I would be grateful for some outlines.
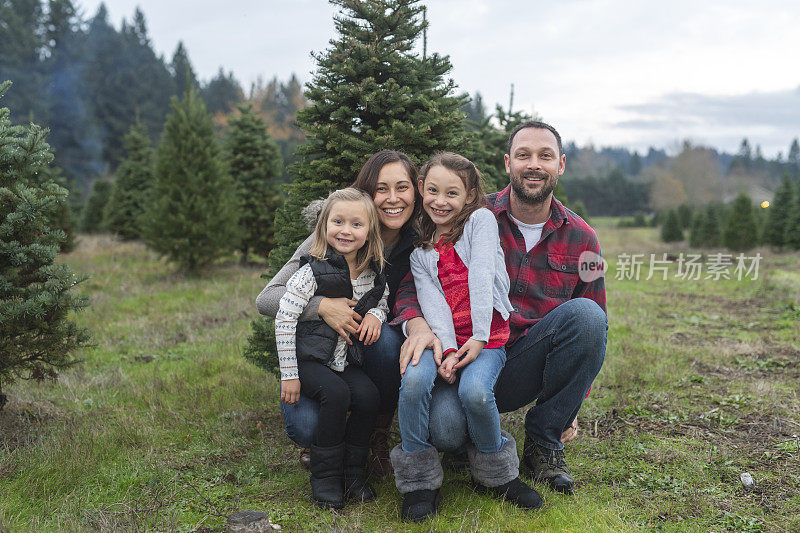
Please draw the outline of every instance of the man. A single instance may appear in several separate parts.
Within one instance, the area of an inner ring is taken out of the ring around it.
[[[582,276],[579,270],[579,259],[583,253],[599,259],[600,248],[594,231],[578,216],[565,207],[551,195],[566,165],[560,136],[553,126],[537,121],[530,121],[519,125],[510,134],[504,163],[511,182],[505,190],[487,196],[488,206],[496,216],[511,284],[509,297],[515,310],[510,317],[511,334],[507,348],[507,362],[495,386],[496,401],[500,412],[508,412],[536,402],[526,413],[523,460],[535,479],[546,481],[555,491],[573,494],[574,480],[565,460],[564,443],[577,435],[577,412],[604,360],[607,328],[605,289],[603,276]],[[438,364],[441,360],[441,344],[427,325],[417,302],[412,280],[398,291],[395,323],[405,322],[407,337],[400,354],[400,369],[403,374],[408,364],[416,365],[420,357],[433,356]],[[431,443],[441,450],[458,448],[466,433],[466,422],[453,387],[442,383],[434,392],[431,407]]]

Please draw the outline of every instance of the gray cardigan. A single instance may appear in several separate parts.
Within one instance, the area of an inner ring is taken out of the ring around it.
[[[462,236],[454,245],[454,249],[467,268],[473,334],[471,338],[488,342],[493,309],[497,310],[506,320],[513,308],[509,298],[510,282],[500,241],[497,222],[494,215],[489,209],[481,208],[472,214],[466,222]],[[444,351],[458,348],[456,339],[451,310],[446,300],[438,274],[438,252],[432,248],[416,248],[411,254],[410,261],[419,303],[425,318],[432,330],[441,341]]]

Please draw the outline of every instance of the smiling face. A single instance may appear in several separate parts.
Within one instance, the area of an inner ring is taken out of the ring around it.
[[[412,216],[415,201],[414,186],[404,165],[400,162],[390,162],[383,166],[378,175],[373,201],[378,211],[380,222],[384,229],[396,231],[400,230],[403,226]]]
[[[437,227],[437,235],[439,236],[450,231],[453,225],[455,218],[462,210],[466,204],[472,202],[475,198],[475,190],[467,191],[463,181],[459,175],[441,165],[436,165],[429,169],[424,180],[419,180],[419,187],[422,198],[422,204],[425,211]]]
[[[365,244],[369,230],[369,216],[363,204],[356,201],[336,201],[331,209],[326,222],[326,241],[336,252],[348,258],[354,258],[359,249]]]
[[[565,156],[559,153],[558,144],[554,134],[547,129],[539,128],[524,128],[515,135],[512,142],[510,153],[505,155],[505,167],[510,176],[512,192],[521,202],[528,204],[540,204],[549,200],[559,177],[563,174],[565,167]]]

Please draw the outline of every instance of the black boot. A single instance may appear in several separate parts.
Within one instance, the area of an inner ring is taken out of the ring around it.
[[[364,503],[376,500],[377,494],[372,486],[365,480],[364,473],[364,469],[369,451],[368,447],[361,447],[348,444],[345,445],[344,468],[344,482],[345,492],[344,496],[346,501],[353,500]]]
[[[315,504],[322,507],[338,509],[344,507],[343,472],[343,464],[345,445],[342,443],[337,445],[329,447],[312,446],[310,467],[311,475],[310,480],[312,488],[312,498]]]

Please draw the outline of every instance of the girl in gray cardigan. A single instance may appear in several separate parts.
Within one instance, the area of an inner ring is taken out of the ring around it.
[[[443,360],[436,360],[432,351],[427,349],[416,366],[408,366],[401,382],[398,417],[402,441],[391,453],[397,487],[404,496],[402,515],[403,520],[419,521],[435,514],[440,498],[440,488],[443,476],[437,450],[429,444],[429,412],[431,396],[437,374],[452,384],[459,379],[458,394],[466,414],[471,442],[467,450],[475,489],[529,509],[542,506],[541,496],[519,479],[516,443],[510,434],[502,432],[493,388],[506,359],[504,346],[509,336],[508,318],[512,307],[508,297],[510,283],[493,212],[482,207],[484,196],[480,173],[468,159],[454,153],[443,153],[435,156],[421,168],[419,185],[424,213],[419,221],[421,239],[410,258],[418,300],[426,320],[443,345]]]

